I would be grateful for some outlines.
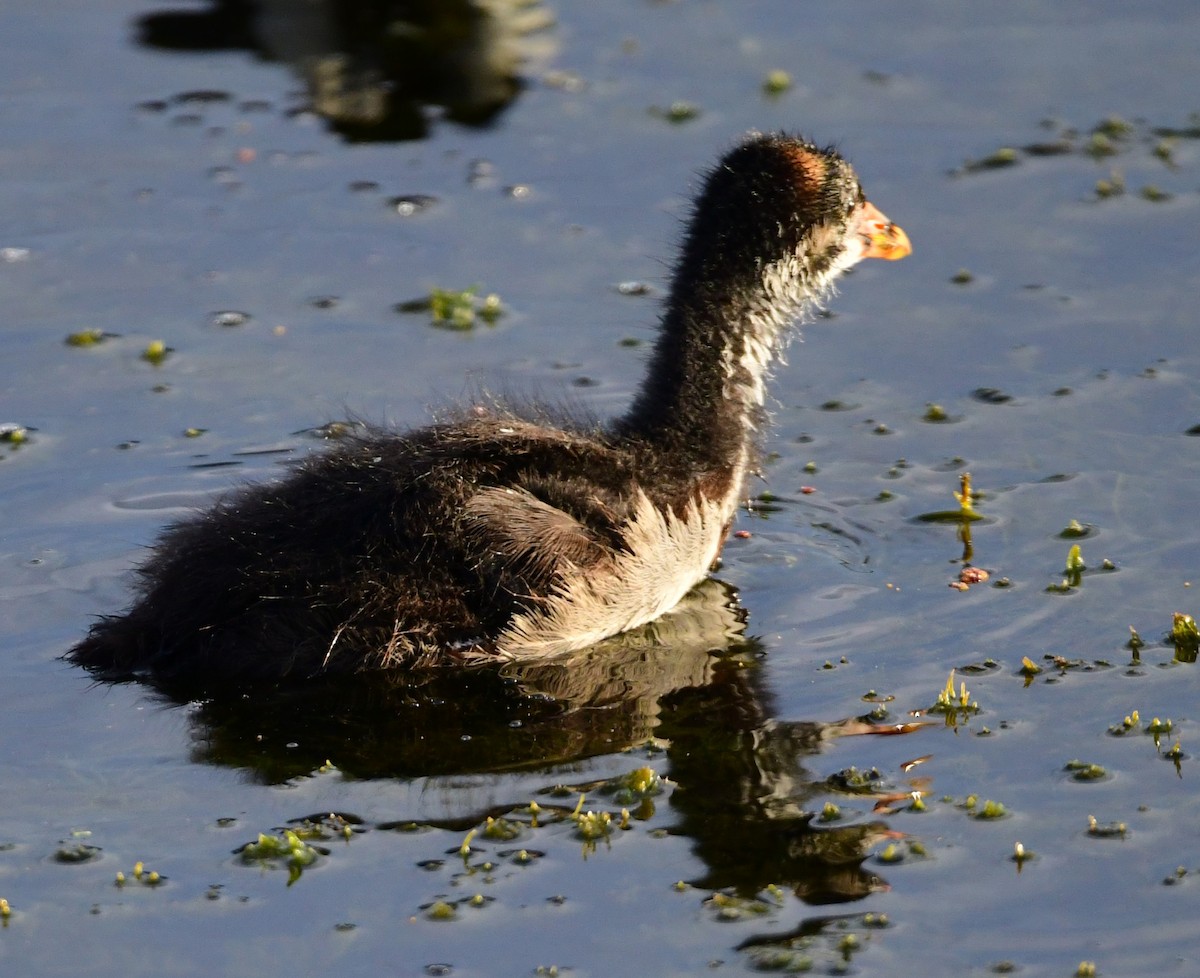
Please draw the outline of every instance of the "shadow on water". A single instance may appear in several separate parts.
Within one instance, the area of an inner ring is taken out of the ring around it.
[[[364,674],[192,699],[193,760],[239,769],[268,784],[308,775],[330,758],[349,779],[436,778],[533,770],[619,752],[656,740],[664,744],[675,789],[670,802],[679,819],[671,831],[688,838],[707,869],[696,885],[752,895],[769,885],[787,885],[809,904],[855,901],[885,885],[862,865],[872,845],[893,833],[881,822],[818,829],[805,803],[831,787],[806,775],[804,764],[832,736],[871,731],[867,723],[856,719],[837,724],[781,722],[770,718],[769,695],[762,685],[760,644],[744,634],[746,618],[730,588],[710,579],[691,593],[676,611],[634,632],[608,640],[564,661],[420,675]],[[459,809],[429,823],[462,831],[511,810],[512,802],[492,803],[483,811],[469,790],[460,797]],[[159,690],[169,699],[186,700],[186,690]]]
[[[350,141],[392,141],[424,138],[437,109],[449,120],[471,126],[489,126],[515,99],[522,89],[521,68],[527,59],[552,46],[546,34],[554,18],[541,4],[517,0],[497,0],[485,3],[474,0],[213,0],[206,10],[169,10],[145,15],[137,20],[139,43],[150,48],[177,51],[249,50],[267,60],[287,63],[306,85],[310,108],[327,121],[332,129]]]

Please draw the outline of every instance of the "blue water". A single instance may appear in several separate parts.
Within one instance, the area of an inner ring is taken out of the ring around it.
[[[1004,5],[984,10],[949,3],[555,4],[554,23],[520,37],[524,89],[489,125],[468,127],[427,108],[423,140],[348,143],[307,111],[299,60],[235,50],[180,53],[136,44],[135,18],[168,9],[145,3],[9,0],[0,45],[0,337],[0,422],[27,430],[24,444],[0,443],[0,895],[13,909],[0,935],[4,974],[459,974],[679,975],[804,965],[819,973],[967,975],[1010,962],[1023,974],[1190,975],[1196,910],[1195,671],[1165,639],[1175,612],[1197,614],[1198,385],[1200,13],[1176,4]],[[745,130],[783,127],[836,143],[856,164],[870,197],[912,237],[913,257],[856,271],[778,371],[765,483],[777,501],[741,518],[719,578],[739,592],[750,638],[718,663],[699,648],[602,660],[588,698],[522,699],[552,682],[544,676],[422,693],[354,688],[225,704],[171,704],[136,686],[100,687],[58,660],[93,617],[125,606],[130,571],[162,525],[236,484],[275,477],[287,459],[320,446],[310,429],[353,413],[406,426],[481,390],[528,391],[602,414],[622,408],[637,382],[656,307],[695,176]],[[286,869],[244,862],[233,851],[296,820],[331,811],[355,817],[290,887]],[[840,737],[828,726],[885,700],[893,723],[931,706],[953,668],[981,711],[901,737]],[[432,289],[477,287],[500,295],[507,313],[495,326],[448,332],[392,308]],[[981,493],[970,556],[993,580],[953,591],[965,554],[955,526],[919,521],[919,515],[951,508],[964,469]],[[666,781],[650,799],[615,800],[597,785],[647,765]],[[586,810],[634,813],[591,847],[569,817],[582,793]],[[1086,525],[1083,585],[1057,595],[1071,541],[1058,536],[1072,519]],[[849,794],[825,779],[848,768],[880,772],[872,794]],[[436,196],[429,211],[402,218],[386,202],[406,193]],[[1098,158],[1091,130],[1114,116],[1128,124]],[[526,823],[515,841],[487,837],[487,815]],[[1063,767],[1075,759],[1104,766],[1102,779],[1079,783]],[[793,88],[772,98],[761,87],[771,69],[790,72]],[[1011,146],[1017,165],[991,170],[966,166]],[[973,818],[969,796],[1004,804],[1004,819]],[[54,854],[82,843],[100,848],[89,862],[62,864]],[[91,349],[62,342],[86,328],[114,335]],[[659,111],[682,99],[700,113],[673,125]],[[895,798],[876,812],[878,796],[923,791],[924,813]],[[173,350],[158,367],[139,356],[156,339]],[[1022,148],[1061,139],[1071,152],[1039,156]],[[1174,723],[1157,745],[1144,729],[1155,716]],[[250,314],[243,326],[213,325],[226,309]],[[943,406],[953,423],[922,421],[929,402]],[[1046,669],[1027,684],[1018,670],[1025,656]],[[430,919],[435,901],[457,904],[453,920]],[[204,89],[229,94],[227,102],[178,99]],[[1129,626],[1148,643],[1131,667]],[[621,282],[646,282],[650,296],[621,295]],[[807,823],[829,801],[843,820]],[[1099,180],[1124,184],[1124,194],[1098,198]],[[1138,731],[1108,734],[1138,709]],[[1018,841],[1037,857],[1012,862]],[[530,826],[533,798],[549,813]]]

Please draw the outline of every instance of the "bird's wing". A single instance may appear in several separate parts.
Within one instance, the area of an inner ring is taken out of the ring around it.
[[[479,535],[489,549],[528,572],[549,575],[563,570],[565,566],[586,566],[603,559],[608,552],[590,529],[570,514],[538,498],[525,489],[513,487],[488,487],[473,495],[466,503],[466,522],[469,531]]]

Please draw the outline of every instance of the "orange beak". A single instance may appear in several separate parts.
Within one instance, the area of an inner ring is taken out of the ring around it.
[[[891,260],[902,259],[912,253],[912,246],[906,233],[897,225],[893,223],[872,203],[866,201],[861,206],[860,229],[867,242],[864,257]]]

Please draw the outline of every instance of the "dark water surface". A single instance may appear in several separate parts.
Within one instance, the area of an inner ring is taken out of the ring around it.
[[[462,36],[457,18],[399,32],[380,4],[355,5],[366,33],[339,45],[330,6],[265,2],[257,22],[229,8],[100,0],[10,1],[0,15],[0,425],[0,860],[2,975],[677,975],[781,970],[899,976],[1024,975],[1193,975],[1200,872],[1196,665],[1168,639],[1175,613],[1199,613],[1200,355],[1200,9],[1185,4],[725,3],[496,4]],[[529,391],[605,415],[624,406],[637,380],[680,217],[697,172],[747,129],[784,127],[837,143],[856,164],[872,199],[911,235],[913,257],[858,270],[777,373],[764,499],[743,515],[719,576],[749,614],[745,628],[715,584],[672,621],[557,668],[407,686],[363,680],[176,705],[139,686],[99,687],[57,659],[97,615],[125,606],[129,571],[161,526],[236,483],[274,477],[288,459],[321,446],[313,430],[350,412],[407,425],[480,390]],[[466,331],[437,329],[395,304],[469,285],[500,296],[506,315]],[[901,737],[857,736],[847,717],[902,724],[934,704],[952,669],[978,707]],[[324,830],[320,854],[301,870],[234,851],[310,817]],[[951,509],[965,470],[980,494],[971,530],[920,516]],[[1075,542],[1088,568],[1076,585],[1055,593]],[[990,571],[990,581],[954,590],[964,561]],[[762,87],[772,69],[788,71],[792,88],[772,97]],[[92,347],[63,342],[87,329],[107,335]],[[170,349],[158,366],[141,358],[153,340]]]

